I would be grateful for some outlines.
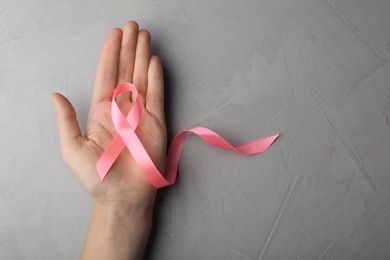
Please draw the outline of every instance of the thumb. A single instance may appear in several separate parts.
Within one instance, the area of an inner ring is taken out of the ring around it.
[[[58,93],[53,93],[51,97],[54,103],[56,110],[59,131],[62,147],[63,156],[65,157],[74,151],[76,147],[78,138],[82,136],[80,128],[77,119],[75,110],[67,98],[62,95]]]

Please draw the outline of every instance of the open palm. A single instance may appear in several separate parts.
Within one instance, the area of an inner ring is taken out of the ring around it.
[[[85,134],[83,137],[76,116],[76,112],[68,100],[60,94],[55,93],[52,97],[56,107],[64,160],[76,174],[87,189],[95,199],[104,202],[153,203],[156,190],[149,182],[142,172],[126,147],[122,151],[104,180],[100,180],[96,168],[96,162],[116,134],[111,118],[111,106],[113,89],[120,83],[129,82],[136,86],[143,103],[143,112],[136,133],[151,158],[161,173],[164,169],[166,146],[166,131],[164,113],[164,88],[162,67],[159,58],[150,54],[150,34],[145,30],[140,30],[135,22],[128,22],[124,27],[123,32],[119,29],[112,30],[108,36],[103,46],[97,70],[93,96]],[[116,101],[122,112],[126,116],[135,100],[135,94],[127,92],[117,97]]]

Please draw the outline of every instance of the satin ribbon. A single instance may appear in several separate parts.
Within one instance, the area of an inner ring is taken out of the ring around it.
[[[143,105],[139,97],[140,96],[135,86],[129,83],[122,83],[114,89],[111,107],[111,115],[113,123],[117,133],[109,145],[105,150],[97,162],[96,167],[101,180],[105,177],[122,150],[126,146],[129,150],[142,171],[153,186],[157,188],[161,188],[173,184],[176,179],[181,149],[187,133],[191,132],[196,134],[209,144],[216,147],[247,155],[257,154],[266,151],[279,135],[275,135],[253,141],[236,146],[230,144],[219,135],[209,129],[202,127],[196,127],[185,130],[176,135],[172,142],[167,155],[164,175],[159,172],[135,132],[141,118],[142,114]],[[123,92],[132,92],[137,94],[136,99],[129,113],[125,118],[114,99]]]

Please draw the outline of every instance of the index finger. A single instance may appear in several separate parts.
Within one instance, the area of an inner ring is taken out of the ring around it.
[[[92,104],[99,103],[103,101],[110,101],[112,97],[112,93],[116,85],[116,82],[118,70],[118,65],[120,50],[122,34],[122,30],[118,28],[114,28],[109,34],[106,39],[102,49],[96,73],[95,83],[93,96],[92,100]]]

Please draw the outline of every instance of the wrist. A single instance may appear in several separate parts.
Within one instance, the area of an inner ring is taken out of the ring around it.
[[[98,214],[103,217],[108,221],[114,221],[121,224],[125,226],[138,225],[136,226],[142,225],[151,224],[154,203],[152,202],[133,203],[125,202],[108,201],[100,200],[95,199],[94,204],[94,213]]]
[[[88,233],[88,238],[81,259],[130,259],[141,259],[145,247],[148,239],[152,223],[152,205],[119,203],[115,203],[104,201],[95,200],[92,216]]]
[[[103,203],[99,201],[95,201],[93,211],[93,218],[99,223],[100,235],[103,241],[110,241],[114,244],[122,244],[128,246],[145,247],[152,225],[152,217],[153,207],[150,205],[115,203]],[[117,241],[121,239],[121,242]]]

